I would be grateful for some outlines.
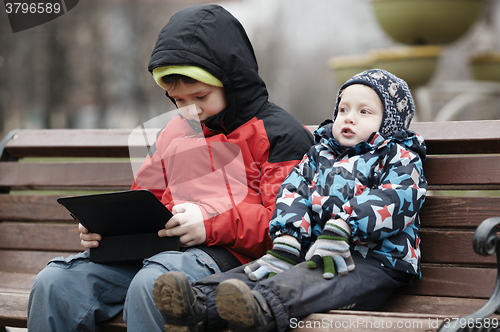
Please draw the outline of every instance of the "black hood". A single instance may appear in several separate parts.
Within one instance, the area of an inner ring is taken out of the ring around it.
[[[253,48],[244,29],[238,20],[222,7],[218,5],[198,5],[182,9],[174,15],[160,32],[148,66],[149,72],[158,67],[174,65],[180,65],[197,66],[206,70],[217,78],[223,83],[228,106],[225,110],[206,121],[205,125],[210,129],[220,131],[227,134],[254,117],[267,101],[268,93],[265,84],[258,74],[258,67]]]

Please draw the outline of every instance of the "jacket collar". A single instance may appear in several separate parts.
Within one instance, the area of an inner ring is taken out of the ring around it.
[[[371,150],[380,149],[392,143],[398,143],[406,147],[419,155],[422,160],[425,160],[426,156],[426,148],[424,140],[421,136],[409,130],[402,129],[387,139],[378,132],[373,133],[370,137],[367,142],[361,142],[352,147],[342,145],[335,140],[332,133],[333,120],[327,119],[314,132],[315,142],[326,146],[336,156],[347,155],[351,156],[365,153]]]

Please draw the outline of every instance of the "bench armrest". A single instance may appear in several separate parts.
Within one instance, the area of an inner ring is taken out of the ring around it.
[[[477,227],[473,239],[473,247],[476,253],[485,256],[492,255],[497,250],[497,262],[498,260],[498,250],[499,238],[497,235],[497,226],[500,225],[500,217],[493,217],[485,220]]]

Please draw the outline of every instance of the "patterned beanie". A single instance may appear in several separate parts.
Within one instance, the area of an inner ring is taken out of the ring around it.
[[[340,101],[342,91],[349,86],[355,84],[363,84],[373,89],[378,95],[382,103],[384,112],[381,125],[379,132],[386,138],[393,135],[397,132],[403,129],[408,129],[415,112],[414,102],[408,86],[406,82],[387,71],[380,69],[370,69],[355,75],[344,83],[339,91],[333,117],[334,122],[337,116],[338,110],[338,105]]]

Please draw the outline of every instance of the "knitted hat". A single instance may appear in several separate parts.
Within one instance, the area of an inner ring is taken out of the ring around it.
[[[161,79],[165,76],[174,74],[178,74],[186,76],[206,84],[218,87],[224,87],[221,81],[207,71],[199,67],[195,66],[165,66],[163,67],[158,67],[153,70],[152,73],[155,80],[160,87],[164,88]]]
[[[408,86],[406,82],[391,73],[381,69],[370,69],[355,75],[344,83],[339,91],[333,117],[334,122],[338,112],[338,105],[340,101],[342,91],[349,86],[355,84],[363,84],[373,89],[378,95],[382,103],[384,112],[381,125],[379,132],[386,138],[393,135],[397,132],[403,129],[408,129],[415,112],[414,102]]]

